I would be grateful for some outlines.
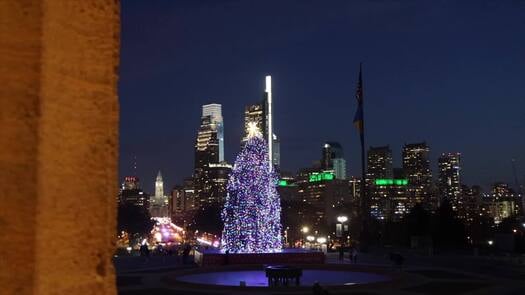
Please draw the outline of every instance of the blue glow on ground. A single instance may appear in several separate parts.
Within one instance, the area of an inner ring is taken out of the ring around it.
[[[235,286],[239,286],[241,281],[246,281],[246,286],[259,287],[269,286],[267,280],[264,270],[248,270],[246,271],[237,271],[215,272],[187,275],[178,277],[177,280],[188,283],[212,285]],[[391,280],[389,277],[371,273],[347,271],[319,270],[308,270],[304,270],[300,283],[301,286],[312,286],[316,281],[323,285],[346,285],[363,284],[388,281]],[[295,283],[291,282],[292,286]]]
[[[319,250],[306,249],[298,248],[287,248],[279,250],[273,252],[261,253],[236,253],[230,252],[230,254],[257,254],[278,253],[303,253],[322,252]],[[223,250],[211,247],[207,249],[199,249],[198,251],[202,253],[211,254],[225,254]]]

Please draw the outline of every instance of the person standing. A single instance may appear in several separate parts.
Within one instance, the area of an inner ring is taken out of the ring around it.
[[[186,244],[183,249],[183,253],[182,257],[183,259],[183,263],[184,265],[188,263],[188,260],[191,248],[190,245],[188,245]]]
[[[226,250],[225,253],[224,260],[224,264],[227,265],[229,264],[229,250]]]
[[[149,260],[149,249],[147,245],[146,244],[142,244],[139,249],[140,252],[140,256],[144,257],[144,263],[148,262]]]
[[[352,259],[352,262],[356,264],[357,262],[357,257],[358,253],[356,248],[354,247],[352,250],[351,257],[352,257],[351,261]]]

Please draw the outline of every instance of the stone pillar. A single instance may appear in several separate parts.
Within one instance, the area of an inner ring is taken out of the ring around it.
[[[117,83],[120,26],[119,1],[109,0],[0,0],[0,294],[116,294],[115,279],[112,261],[116,228],[117,163],[118,151],[118,114]]]

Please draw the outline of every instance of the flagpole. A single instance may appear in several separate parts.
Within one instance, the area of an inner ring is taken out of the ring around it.
[[[364,115],[364,92],[362,78],[362,63],[360,63],[358,81],[356,95],[358,106],[354,120],[354,123],[358,129],[360,137],[361,151],[361,179],[358,220],[359,228],[359,240],[361,244],[361,248],[366,248],[368,238],[367,237],[367,225],[369,212],[366,188],[366,168],[365,157],[366,157],[365,148]]]
[[[361,250],[366,249],[367,241],[367,237],[368,217],[368,213],[366,185],[365,164],[364,159],[365,155],[364,144],[362,140],[361,145],[361,159],[362,173],[361,180],[362,178],[361,185],[361,190],[360,219],[360,227],[359,240],[361,244]]]
[[[360,74],[359,78],[361,85],[361,94],[362,116],[362,123],[360,136],[361,150],[361,167],[362,171],[361,180],[362,178],[361,185],[361,196],[362,194],[361,203],[361,231],[362,229],[361,238],[366,230],[365,226],[368,218],[367,202],[366,185],[366,181],[365,144],[365,130],[364,107],[364,91],[362,83],[362,63],[360,63]]]
[[[362,171],[361,180],[362,178],[361,185],[361,190],[362,194],[361,203],[362,216],[363,220],[364,221],[367,216],[367,208],[366,180],[366,176],[365,157],[366,157],[365,153],[364,136],[364,119],[363,122],[363,133],[361,136],[361,167]]]

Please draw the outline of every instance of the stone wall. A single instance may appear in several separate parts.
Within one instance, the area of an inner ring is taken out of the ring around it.
[[[1,294],[116,294],[112,260],[116,223],[118,128],[117,75],[118,71],[120,23],[119,1],[88,0],[76,1],[54,0],[0,0],[0,290]]]

